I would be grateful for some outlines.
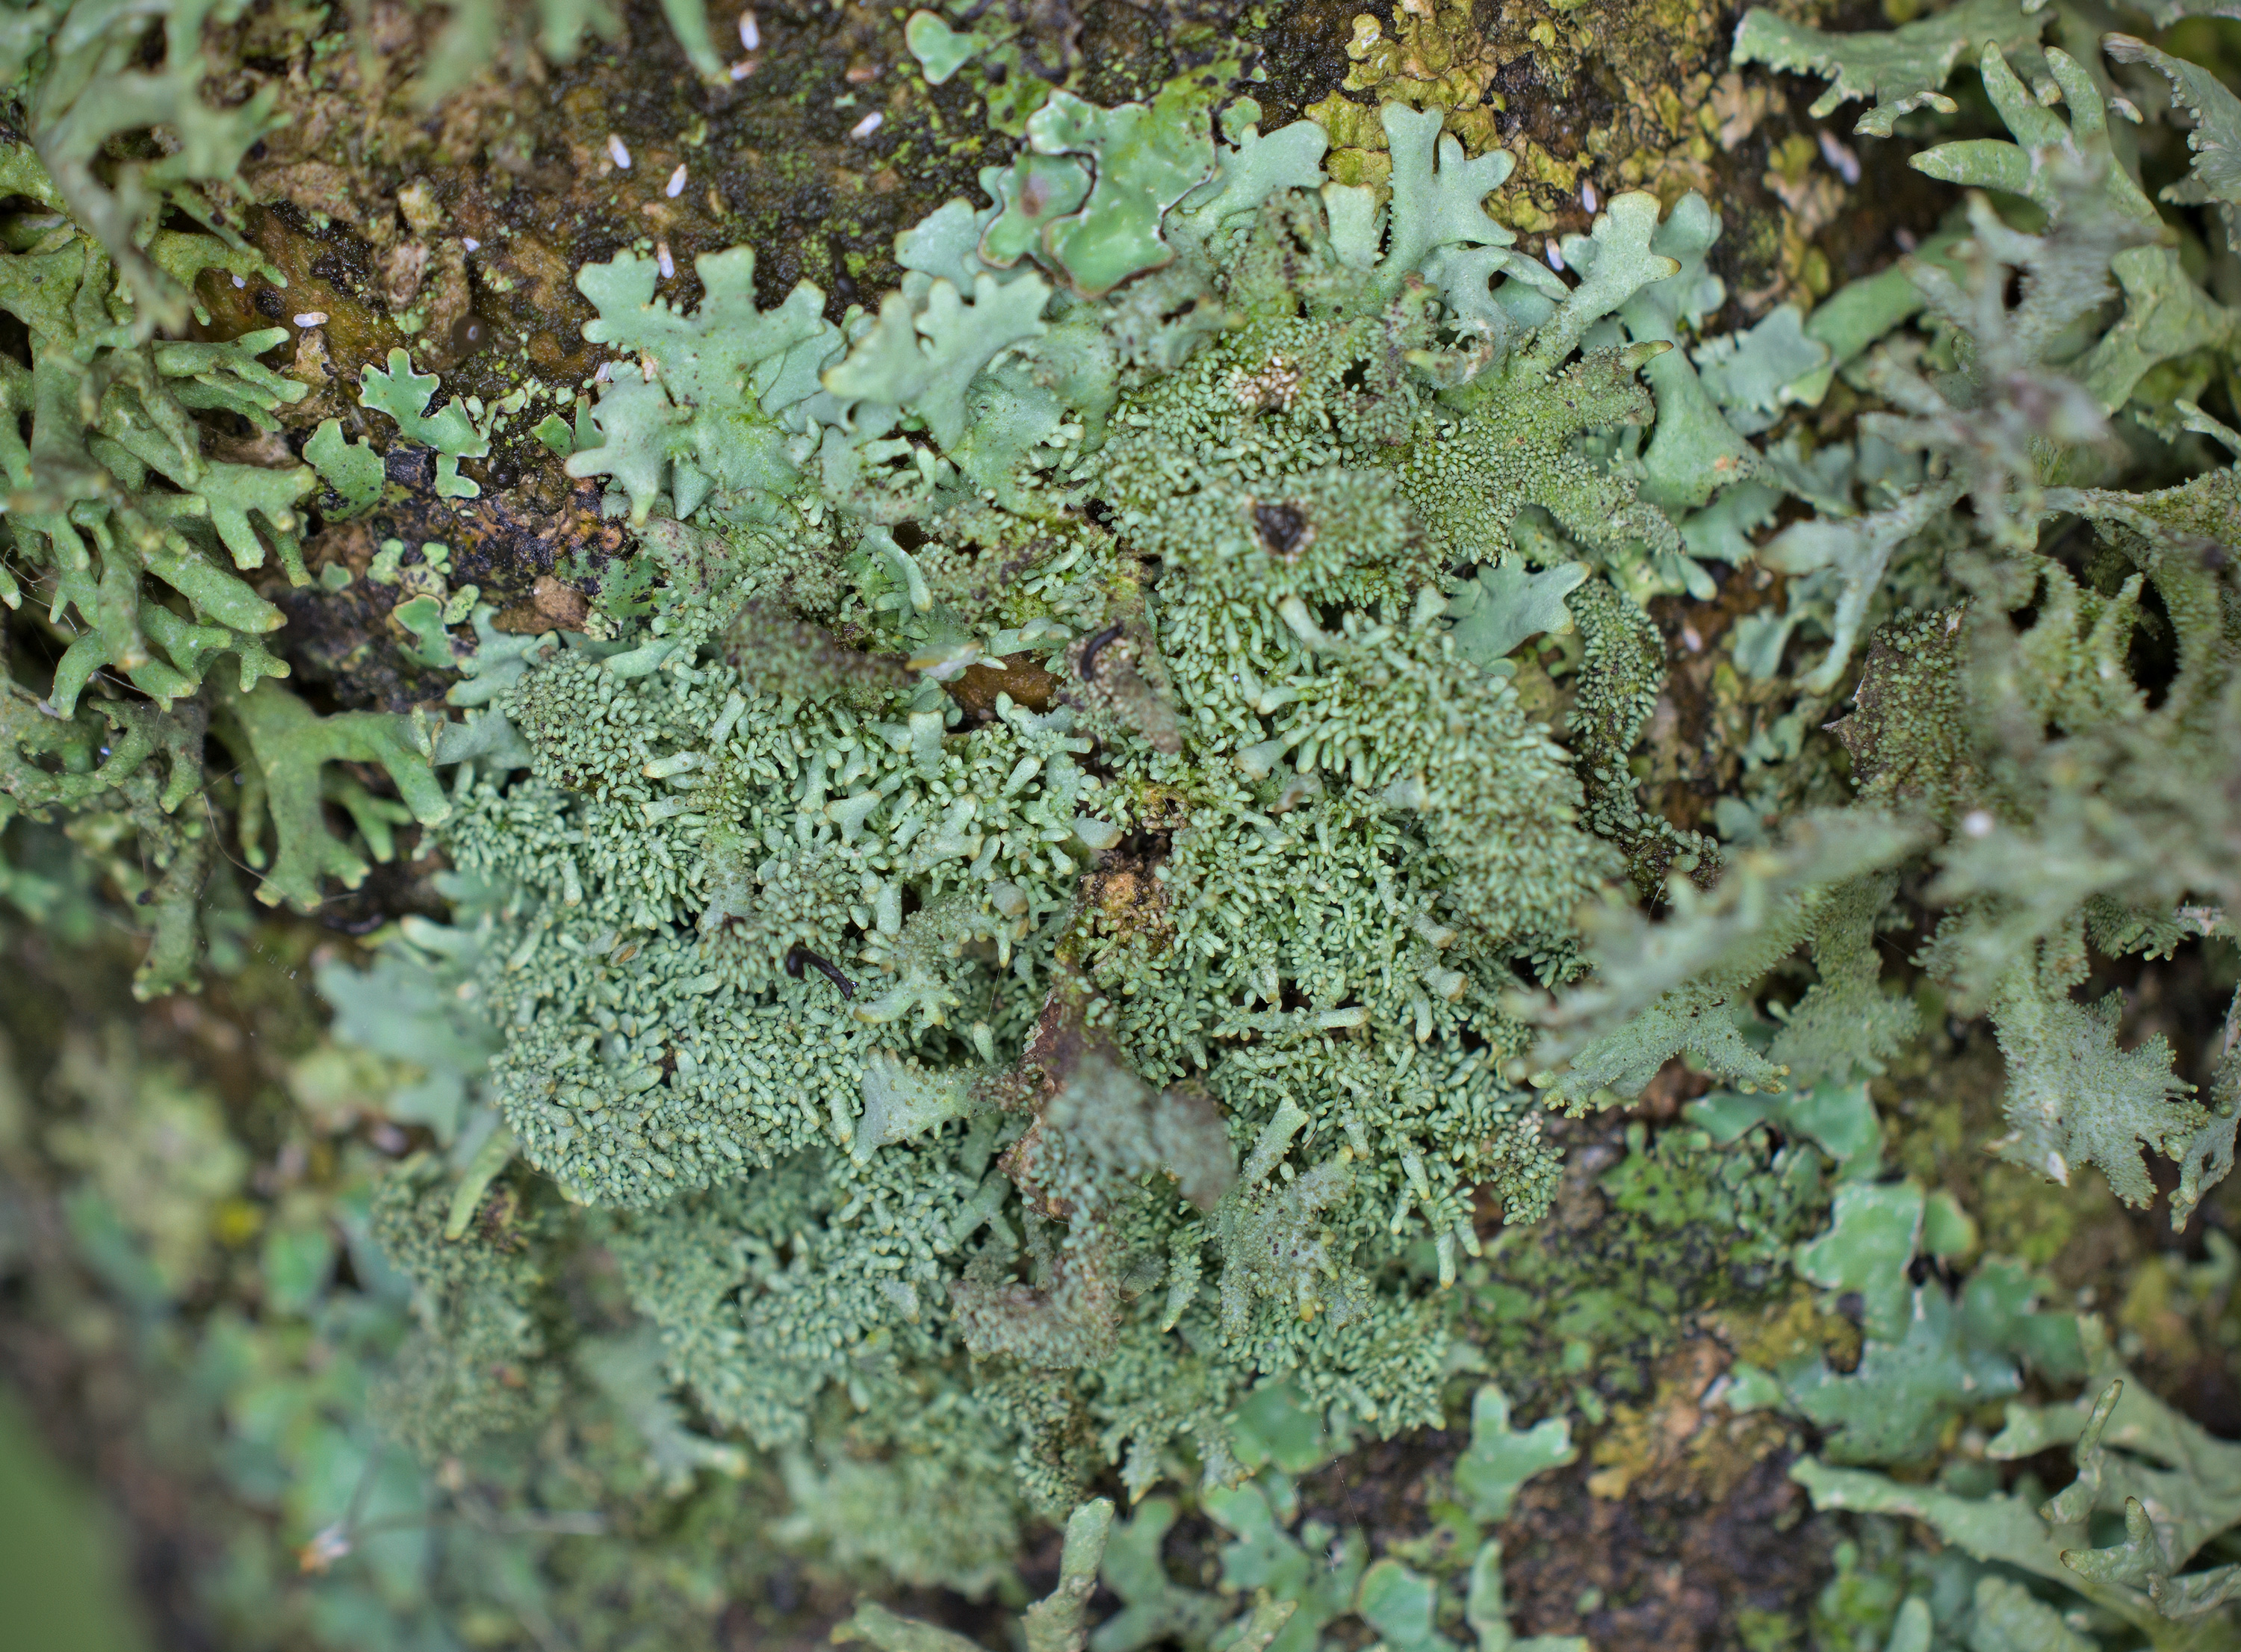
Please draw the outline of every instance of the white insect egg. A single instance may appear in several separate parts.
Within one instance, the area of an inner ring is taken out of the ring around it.
[[[1580,197],[1583,209],[1591,216],[1598,211],[1599,198],[1592,181],[1583,180],[1581,186]]]
[[[852,128],[848,135],[852,139],[860,140],[866,139],[880,129],[884,121],[883,112],[874,111],[866,116]]]
[[[759,50],[761,43],[759,25],[754,11],[751,10],[742,10],[738,17],[738,31],[742,46],[750,52]]]
[[[472,252],[478,251],[481,244],[477,238],[471,237],[462,237],[462,244],[467,251]]]
[[[1560,249],[1556,241],[1551,240],[1545,244],[1545,258],[1552,269],[1560,272],[1563,271],[1566,266]]]
[[[295,324],[302,329],[323,325],[329,318],[325,312],[312,311],[295,315],[292,318]]]
[[[656,245],[657,261],[662,278],[666,279],[672,278],[675,276],[675,267],[672,257],[666,240],[658,240]]]
[[[607,150],[616,167],[628,171],[632,165],[632,157],[628,148],[618,135],[609,134],[607,140]]]
[[[687,164],[680,162],[671,176],[666,187],[666,195],[672,199],[680,196],[686,184],[688,176]]]
[[[1970,838],[1982,839],[1988,836],[1993,832],[1996,823],[1990,813],[1981,809],[1971,811],[1964,816],[1961,824],[1963,833]]]

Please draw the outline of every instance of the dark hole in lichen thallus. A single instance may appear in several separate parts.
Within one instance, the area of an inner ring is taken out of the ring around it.
[[[1308,526],[1308,518],[1298,508],[1286,503],[1255,505],[1253,514],[1261,538],[1269,550],[1281,558],[1290,558],[1302,548]]]

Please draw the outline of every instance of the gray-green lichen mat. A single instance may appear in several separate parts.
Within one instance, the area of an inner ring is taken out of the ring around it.
[[[410,848],[425,878],[363,944],[307,960],[333,1020],[285,1070],[332,1179],[291,1205],[212,1146],[166,1210],[95,1145],[162,1111],[170,1141],[231,1143],[210,1092],[90,1046],[57,1067],[77,1243],[245,1438],[321,1580],[364,1559],[379,1586],[302,1643],[575,1644],[576,1540],[659,1557],[730,1542],[1019,1606],[1020,1555],[1063,1522],[1058,1587],[1020,1620],[1032,1652],[1574,1646],[1514,1638],[1499,1536],[1527,1482],[1579,1461],[1595,1497],[1622,1497],[1656,1453],[1613,1355],[1720,1322],[1720,1365],[1685,1400],[1767,1440],[1826,1531],[1856,1517],[1811,1631],[1824,1647],[2198,1649],[2235,1645],[2241,1452],[2147,1390],[2123,1335],[1986,1235],[1893,1088],[1986,1026],[1977,1166],[2170,1214],[2232,1286],[2222,1194],[2241,1116],[2231,916],[2241,896],[2241,105],[2215,73],[2067,5],[1974,0],[1869,35],[1753,10],[1734,61],[1813,73],[1950,192],[1903,257],[1825,296],[1733,292],[1716,191],[1585,189],[1580,231],[1524,238],[1488,210],[1516,165],[1454,97],[1361,104],[1341,164],[1324,118],[1268,130],[1234,55],[1107,107],[1055,81],[1013,109],[1016,148],[893,243],[900,286],[864,303],[758,285],[755,248],[674,260],[666,239],[573,269],[596,372],[467,397],[398,345],[344,386],[284,329],[215,338],[210,284],[280,278],[222,197],[270,110],[203,102],[204,16],[79,4],[0,28],[14,87],[0,232],[6,679],[0,683],[0,900],[59,946],[144,925],[141,998],[255,975],[281,933]],[[492,454],[530,436],[603,530],[503,614],[445,542],[373,537],[409,474],[449,509],[498,489]],[[1299,1481],[1335,1456],[1468,1420],[1435,1471],[1436,1538],[1379,1543],[1301,1513]],[[283,605],[330,599],[379,615],[377,646],[438,688],[405,712],[336,705],[298,679]],[[907,22],[927,94],[985,58],[1027,78],[1028,23],[963,10]],[[2112,982],[2177,957],[2216,1007],[2188,1049],[2128,1022]],[[475,1536],[391,1565],[366,1534],[453,1519],[538,1544],[479,1583]],[[206,1234],[271,1221],[256,1318],[217,1288]],[[434,103],[466,78],[451,57],[527,23],[461,7],[416,93]],[[839,1630],[904,1652],[971,1644],[870,1603]],[[1184,1508],[1221,1574],[1179,1582],[1161,1548]],[[540,7],[542,63],[617,18]],[[671,15],[696,70],[726,76],[694,7]],[[1638,1113],[1592,1162],[1563,1147],[1619,1107]],[[2189,117],[2143,164],[2149,89]],[[2035,1477],[2060,1447],[2077,1478],[2050,1500]],[[1819,127],[1832,179],[1858,156]]]

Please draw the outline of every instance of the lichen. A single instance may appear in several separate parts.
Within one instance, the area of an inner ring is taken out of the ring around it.
[[[743,217],[698,171],[710,135],[585,125],[565,212],[380,170],[504,156],[509,80],[442,94],[496,10],[410,23],[391,83],[365,23],[105,23],[98,57],[149,103],[74,150],[51,122],[88,97],[70,23],[28,23],[7,244],[9,473],[0,893],[57,935],[151,908],[137,989],[157,997],[291,945],[336,1012],[229,1100],[81,1039],[37,1106],[70,1114],[27,1154],[0,1115],[0,1171],[35,1160],[149,1369],[171,1372],[251,1234],[267,1283],[195,1393],[239,1422],[329,1621],[310,1639],[427,1640],[443,1601],[505,1602],[462,1638],[623,1644],[635,1611],[666,1627],[788,1566],[1016,1604],[1040,1528],[1067,1521],[1058,1588],[1020,1622],[1030,1651],[1515,1648],[1512,1611],[1569,1630],[1600,1609],[1520,1542],[1550,1508],[1729,1495],[1803,1450],[1817,1555],[1843,1509],[1915,1514],[1987,1561],[1885,1615],[1910,1643],[2186,1645],[2224,1630],[2231,1577],[2190,1563],[2232,1522],[2223,1449],[2144,1397],[2050,1274],[2104,1204],[2215,1212],[2241,1106],[2223,959],[2234,900],[2235,637],[2231,277],[2164,208],[2227,207],[2231,98],[2163,47],[2116,37],[2196,118],[2188,160],[2111,138],[2108,83],[2015,7],[1974,1],[1869,37],[1754,12],[1716,84],[1706,14],[1404,11],[1356,26],[1348,90],[1265,131],[1247,43],[1161,18],[1175,60],[1143,82],[1094,64],[1062,8],[837,23],[920,65],[814,117],[877,163],[969,123],[908,184],[876,260],[729,244]],[[1917,256],[1837,291],[1807,253],[1861,157],[1777,125],[1758,63],[1811,70],[1876,134],[1932,134],[1915,171],[1970,193]],[[2178,1364],[2231,1254],[2206,1242],[2203,1278],[2142,1263],[2117,1311],[2131,1356]],[[1502,105],[1522,27],[1549,84],[1618,79],[1627,106],[1562,159]],[[2040,1522],[1987,1466],[2076,1439],[2078,1477]],[[1341,1456],[1408,1484],[1365,1530],[1319,1473]],[[379,937],[320,953],[251,918],[250,893]],[[846,1631],[898,1652],[969,1644],[870,1603]],[[367,99],[361,138],[271,126],[284,57],[292,114]],[[289,209],[238,230],[198,191],[243,170]],[[2185,1021],[2108,990],[2184,954]],[[1782,242],[1711,160],[1763,147]],[[604,58],[564,71],[554,107],[603,122]],[[1968,72],[2006,139],[1937,125]],[[674,11],[711,110],[742,83]],[[302,298],[291,328],[242,330],[284,274]],[[548,58],[616,19],[542,11]],[[2076,1184],[2039,1222],[2014,1211],[2023,1174]],[[1923,1075],[1963,1048],[1968,1107]],[[281,1073],[320,1140],[272,1116]],[[1682,57],[1647,95],[1645,40]],[[227,51],[234,104],[199,102]],[[1090,1623],[1100,1564],[1122,1611]]]

